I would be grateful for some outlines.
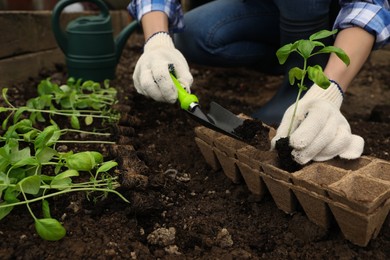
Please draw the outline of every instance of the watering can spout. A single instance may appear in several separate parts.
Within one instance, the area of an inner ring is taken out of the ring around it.
[[[118,35],[115,40],[116,50],[116,54],[117,62],[119,62],[122,53],[127,41],[131,34],[135,31],[138,26],[138,22],[137,21],[133,21],[123,29]]]

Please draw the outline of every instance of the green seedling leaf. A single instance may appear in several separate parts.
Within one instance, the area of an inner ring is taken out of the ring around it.
[[[36,139],[35,138],[38,134],[38,130],[34,129],[32,130],[31,130],[28,132],[23,134],[23,140],[27,142],[32,142]]]
[[[348,66],[350,64],[350,60],[347,54],[341,49],[337,47],[331,46],[327,46],[317,52],[318,54],[323,53],[335,53],[338,57],[339,58]]]
[[[28,119],[24,119],[20,121],[16,123],[15,122],[16,131],[17,129],[19,133],[26,133],[31,130],[33,129],[32,124],[32,122]]]
[[[78,171],[74,170],[70,169],[72,170],[67,170],[55,176],[52,180],[50,184],[52,186],[69,186],[72,182],[71,176],[72,177],[79,176],[79,175]]]
[[[51,126],[46,127],[36,138],[34,142],[35,150],[37,150],[41,149],[46,146],[49,146],[55,143],[59,139],[60,135],[58,126],[54,125],[49,125]]]
[[[18,182],[16,186],[16,190],[29,194],[35,195],[38,194],[38,193],[40,189],[40,185],[41,181],[40,176],[36,175],[32,176],[30,176],[25,178],[19,182]]]
[[[12,152],[11,161],[11,163],[15,164],[25,159],[33,158],[31,156],[31,152],[29,147],[26,147],[21,150],[17,150]]]
[[[80,124],[79,120],[77,116],[73,114],[71,117],[71,124],[72,128],[76,129],[80,129]]]
[[[10,204],[19,202],[20,200],[18,198],[20,191],[17,191],[15,187],[9,187],[9,188],[5,190],[3,199]]]
[[[75,107],[79,109],[83,109],[88,108],[89,104],[88,106],[89,103],[88,100],[79,100],[75,102]]]
[[[109,79],[105,79],[103,83],[104,88],[106,89],[110,88],[110,80]]]
[[[10,179],[9,178],[5,173],[1,172],[0,173],[0,198],[1,200],[3,191],[7,189],[10,183]]]
[[[23,167],[28,165],[33,166],[38,165],[38,160],[34,157],[28,157],[30,158],[25,158],[19,161],[15,162],[12,166],[13,169]]]
[[[46,184],[50,183],[54,178],[56,176],[50,176],[42,174],[40,175],[41,177],[41,181]]]
[[[75,84],[76,82],[75,78],[71,77],[70,76],[67,80],[67,83],[65,83],[69,86],[71,86]]]
[[[93,117],[90,115],[89,115],[85,117],[85,124],[87,125],[91,125],[93,122]]]
[[[294,51],[292,42],[283,46],[277,50],[276,55],[279,61],[279,63],[283,65],[285,63],[289,56],[292,51]]]
[[[70,94],[69,96],[62,98],[59,103],[60,103],[61,107],[65,109],[72,109],[74,106],[74,98],[73,100]]]
[[[8,129],[4,135],[5,138],[8,139],[14,137],[12,138],[18,139],[19,137],[17,132],[21,132],[23,133],[27,132],[32,129],[32,123],[31,121],[27,119],[23,119],[23,120],[12,125],[8,127]]]
[[[6,172],[9,167],[11,163],[10,160],[11,160],[9,156],[5,157],[1,157],[0,160],[0,171],[2,172]]]
[[[40,103],[42,108],[40,109],[51,108],[49,109],[54,109],[54,107],[52,103],[53,99],[53,95],[51,94],[47,94],[49,95],[44,95],[39,97],[39,103]]]
[[[55,156],[59,153],[54,149],[50,147],[45,147],[41,149],[40,149],[36,155],[36,157],[39,163],[45,163],[50,162],[53,158]]]
[[[86,151],[88,152],[82,152],[71,155],[67,158],[66,159],[66,163],[69,169],[73,169],[77,171],[91,171],[96,165],[97,164],[94,156],[92,152]]]
[[[96,173],[98,174],[102,172],[107,172],[118,165],[118,163],[114,161],[109,161],[105,162],[98,168]]]
[[[298,51],[304,59],[308,59],[310,56],[315,46],[316,45],[312,42],[308,40],[300,40],[299,42],[298,40],[298,45],[297,47]]]
[[[92,92],[98,91],[101,87],[99,83],[92,81],[88,80],[90,81],[86,81],[81,85],[82,89]]]
[[[294,85],[295,81],[295,79],[300,80],[304,77],[305,73],[305,71],[297,67],[293,67],[295,68],[290,69],[289,74],[289,81],[291,85]]]
[[[59,173],[64,165],[64,163],[62,162],[58,162],[60,163],[57,163],[56,167],[55,165],[54,173],[57,174]]]
[[[61,239],[66,235],[66,231],[64,227],[62,226],[60,222],[55,219],[51,218],[45,218],[41,219],[35,219],[35,227],[37,232],[39,236],[45,240],[52,241],[57,241]]]
[[[337,33],[338,30],[336,29],[331,31],[327,30],[322,30],[313,34],[309,37],[309,40],[313,41],[323,39],[328,37]]]
[[[329,79],[327,77],[323,72],[322,68],[318,65],[317,65],[313,67],[309,66],[307,70],[308,72],[308,78],[318,85],[319,86],[324,89],[326,89],[329,87],[330,83]]]
[[[16,124],[19,120],[23,113],[29,109],[28,107],[19,107],[15,113],[13,117],[13,123]]]
[[[10,149],[8,144],[7,144],[0,148],[0,171],[2,172],[6,172],[6,170],[11,163]]]
[[[11,107],[13,107],[11,103],[8,101],[7,96],[8,88],[3,88],[2,91],[2,96],[4,100],[7,104],[8,105]]]
[[[6,117],[6,118],[2,123],[2,129],[5,130],[7,129],[8,122],[10,118],[12,115],[11,114]]]
[[[13,184],[18,182],[24,178],[26,177],[26,169],[22,168],[13,168],[9,171],[8,175],[10,179]]]
[[[38,93],[40,96],[52,93],[54,88],[52,82],[51,83],[50,78],[46,78],[48,79],[41,80],[37,88]]]
[[[36,114],[36,117],[35,117],[38,122],[45,122],[46,120],[42,113],[40,112],[38,112],[33,114]]]
[[[95,110],[102,110],[105,106],[106,105],[96,102],[94,102],[89,105]]]
[[[46,218],[50,219],[51,218],[50,209],[49,202],[46,200],[42,200],[42,210],[43,216],[46,220]]]
[[[73,90],[72,89],[69,85],[62,85],[61,84],[60,89],[63,93],[69,93]]]
[[[103,162],[103,155],[100,153],[95,151],[91,151],[89,152],[93,157],[94,159],[96,164],[99,164]]]
[[[1,220],[9,214],[12,210],[14,206],[10,206],[11,203],[6,202],[8,201],[2,201],[4,202],[0,202],[0,220]]]

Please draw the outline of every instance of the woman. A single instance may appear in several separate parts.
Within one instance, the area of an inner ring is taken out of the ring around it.
[[[137,0],[131,2],[128,8],[131,14],[142,23],[145,40],[144,52],[138,61],[133,76],[135,86],[138,92],[159,101],[174,103],[177,98],[177,92],[169,76],[168,65],[173,63],[177,78],[189,93],[193,79],[186,60],[207,65],[224,66],[257,66],[265,71],[276,73],[282,69],[286,74],[291,67],[299,66],[301,62],[298,57],[292,57],[284,67],[278,66],[275,54],[276,50],[284,44],[307,38],[318,30],[335,28],[339,30],[333,44],[346,52],[350,59],[350,65],[346,66],[336,55],[320,56],[311,62],[325,67],[324,72],[332,82],[329,88],[324,91],[314,83],[300,101],[300,109],[290,137],[290,144],[294,149],[292,153],[297,163],[304,164],[312,160],[323,161],[338,156],[348,159],[358,158],[363,153],[364,141],[360,136],[352,134],[349,124],[339,110],[346,90],[363,65],[372,50],[389,43],[390,33],[390,8],[388,0],[357,1],[305,0],[290,1],[276,0],[216,0],[201,6],[183,15],[179,1],[147,1]],[[272,99],[252,116],[270,124],[280,123],[275,137],[272,141],[273,147],[276,140],[287,135],[288,127],[297,88],[289,86],[287,78]],[[333,39],[327,39],[326,44],[331,44]],[[175,41],[170,37],[173,32]]]

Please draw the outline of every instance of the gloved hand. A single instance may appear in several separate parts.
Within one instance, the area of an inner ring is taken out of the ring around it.
[[[325,161],[337,156],[347,159],[355,159],[361,156],[364,146],[364,141],[362,137],[352,134],[350,126],[345,117],[341,114],[340,109],[343,98],[342,92],[334,82],[325,90],[314,84],[299,102],[295,119],[290,134],[290,145],[293,149],[292,154],[294,160],[302,165],[307,163],[312,160],[317,161]],[[288,130],[294,109],[294,103],[286,111],[275,136],[271,141],[271,149],[275,149],[275,144],[277,140],[288,135]]]
[[[149,38],[144,47],[144,52],[139,59],[136,65],[133,75],[134,84],[137,91],[139,93],[152,98],[157,101],[173,103],[178,99],[177,90],[169,74],[168,66],[172,64],[174,68],[176,77],[186,91],[190,93],[190,87],[193,81],[193,78],[189,70],[189,67],[183,55],[175,48],[172,40],[168,33],[161,32],[154,35]]]

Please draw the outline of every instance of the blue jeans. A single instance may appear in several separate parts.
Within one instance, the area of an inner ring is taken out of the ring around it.
[[[307,38],[311,34],[321,29],[331,29],[329,14],[332,0],[241,0],[216,0],[189,11],[184,15],[185,31],[175,35],[175,45],[189,61],[203,65],[220,66],[258,66],[269,72],[281,72],[275,53],[281,45],[303,38]]]

